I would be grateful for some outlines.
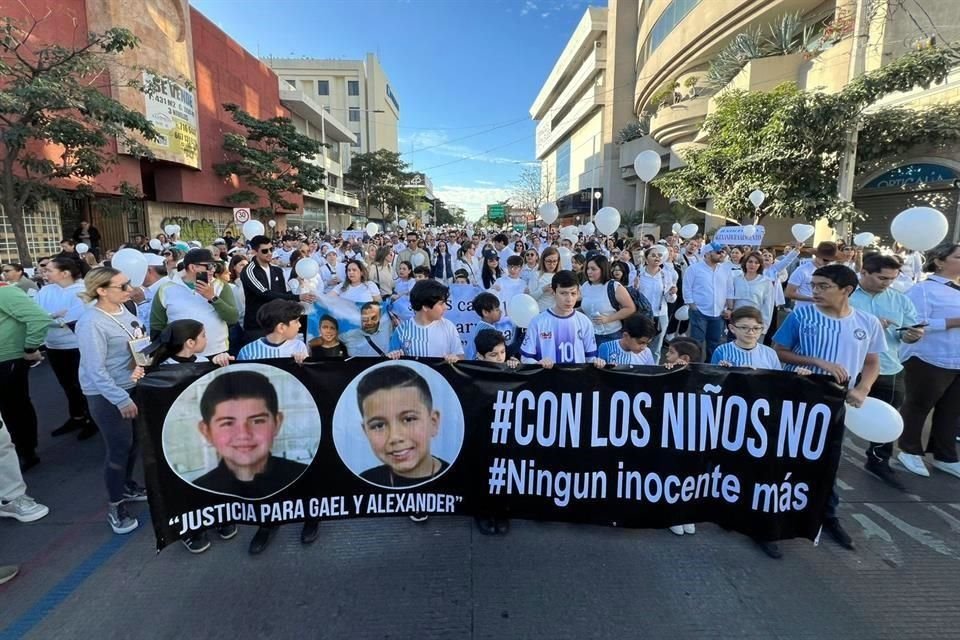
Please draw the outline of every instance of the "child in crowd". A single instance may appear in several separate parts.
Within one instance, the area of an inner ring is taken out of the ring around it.
[[[292,357],[298,364],[302,364],[310,354],[310,350],[299,337],[302,308],[298,302],[277,299],[264,304],[257,312],[257,321],[261,327],[268,329],[267,335],[246,345],[240,350],[237,359],[241,361]],[[265,550],[276,530],[277,526],[260,526],[251,540],[249,547],[250,554],[255,555]],[[301,543],[306,544],[314,543],[319,533],[319,520],[306,520],[301,531]]]
[[[429,267],[422,265],[413,269],[413,277],[415,281],[419,281],[431,278],[431,272]]]
[[[474,331],[477,333],[484,330],[496,330],[495,325],[502,319],[502,313],[500,299],[494,294],[488,292],[484,292],[477,295],[472,302],[472,308],[482,320],[475,327]]]
[[[523,258],[518,255],[511,255],[507,260],[507,274],[498,278],[491,288],[499,297],[507,315],[509,315],[509,302],[517,295],[530,292],[527,286],[527,281],[521,277],[523,265]]]
[[[639,313],[630,316],[622,321],[622,335],[620,339],[606,342],[600,346],[598,353],[599,358],[609,364],[631,366],[644,365],[651,366],[655,365],[652,353],[648,346],[658,333],[657,328],[651,318]]]
[[[555,274],[551,283],[555,300],[553,308],[540,313],[531,320],[521,347],[521,362],[528,364],[539,364],[545,368],[551,368],[555,364],[571,364],[591,362],[596,366],[601,368],[606,365],[602,359],[597,358],[597,349],[592,322],[584,315],[574,309],[580,294],[580,285],[574,273],[565,269]]]
[[[762,312],[757,308],[750,306],[744,306],[734,310],[729,318],[728,328],[735,337],[734,341],[721,344],[713,353],[710,363],[726,367],[748,367],[758,369],[782,370],[782,366],[776,351],[772,348],[759,343],[765,329]]]
[[[394,292],[391,297],[391,301],[390,314],[399,322],[408,319],[413,316],[413,312],[410,306],[409,298],[409,294],[415,282],[413,275],[415,270],[409,261],[401,261],[397,267],[397,279],[394,284]]]
[[[686,366],[693,363],[702,363],[704,354],[703,348],[699,342],[687,337],[680,337],[670,341],[665,358],[665,368],[669,369]],[[696,534],[695,523],[670,526],[669,530],[677,536]]]
[[[207,358],[201,354],[206,350],[207,343],[204,326],[201,322],[190,319],[180,319],[172,322],[166,326],[157,338],[142,353],[152,357],[152,362],[148,369],[152,371],[164,366],[188,363],[208,362]],[[181,540],[184,545],[192,554],[202,553],[210,548],[211,543],[206,530],[189,535]],[[238,530],[235,524],[217,526],[217,533],[222,540],[229,540],[237,535]],[[226,366],[232,358],[225,353],[215,355],[212,361],[220,366]],[[138,367],[134,374],[135,380],[143,376],[143,369]]]
[[[350,356],[345,346],[339,339],[339,325],[337,320],[332,316],[325,314],[320,318],[320,333],[319,337],[312,339],[309,344],[310,348],[310,358],[314,360],[319,359],[345,359]]]
[[[470,285],[469,276],[467,271],[463,269],[459,269],[454,272],[454,284],[459,284]]]
[[[477,332],[474,338],[474,343],[476,351],[476,359],[482,361],[503,364],[510,368],[516,368],[521,362],[517,359],[512,357],[508,359],[505,339],[502,332],[492,329],[487,328]]]
[[[291,357],[300,365],[311,353],[300,337],[302,306],[297,302],[286,300],[272,300],[261,307],[257,313],[257,320],[260,326],[268,330],[267,335],[244,346],[238,354],[238,360],[252,360]]]
[[[441,357],[450,362],[456,362],[464,357],[463,347],[455,325],[443,316],[446,311],[449,294],[449,288],[436,280],[429,279],[416,282],[410,293],[411,306],[414,311],[414,317],[401,323],[391,337],[389,357],[396,359],[403,356],[416,357]]]

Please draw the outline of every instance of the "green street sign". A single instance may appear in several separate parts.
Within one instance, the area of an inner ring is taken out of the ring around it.
[[[487,215],[488,219],[492,221],[499,220],[504,220],[506,216],[506,206],[501,204],[496,204],[492,205],[487,205]]]

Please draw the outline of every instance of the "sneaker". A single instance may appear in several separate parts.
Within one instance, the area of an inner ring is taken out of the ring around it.
[[[116,534],[126,534],[131,532],[139,527],[139,523],[137,519],[128,514],[122,501],[118,503],[110,503],[107,514],[108,523]]]
[[[935,459],[931,462],[933,467],[956,477],[960,478],[960,462],[944,462]]]
[[[86,423],[81,419],[76,419],[71,417],[62,425],[51,432],[52,437],[56,437],[80,430]]]
[[[204,552],[210,548],[211,543],[206,532],[199,532],[182,539],[183,545],[193,554],[199,554]]]
[[[420,523],[428,521],[429,516],[426,514],[416,513],[418,514],[413,514],[409,516],[410,520],[414,522]]]
[[[21,522],[26,523],[38,520],[46,516],[49,512],[49,508],[42,504],[38,503],[32,498],[26,495],[23,495],[10,501],[4,503],[0,503],[0,517],[11,517]]]
[[[302,527],[300,539],[302,544],[306,545],[314,543],[319,535],[319,520],[306,520]]]
[[[273,534],[276,532],[277,527],[260,526],[249,543],[248,551],[250,555],[257,555],[263,552],[267,547]]]
[[[669,530],[676,535],[680,536],[684,535],[684,527],[681,525],[674,525],[676,526],[671,526],[670,525]]]
[[[77,440],[84,441],[96,436],[99,432],[98,428],[95,423],[88,419],[80,430],[77,436]]]
[[[829,520],[823,523],[823,531],[827,532],[839,545],[848,550],[854,550],[854,546],[853,541],[849,534],[845,531],[838,520]]]
[[[864,469],[876,476],[889,486],[898,490],[902,491],[906,490],[905,486],[897,479],[895,472],[886,461],[879,462],[871,459],[868,459],[864,466]]]
[[[217,532],[220,539],[225,540],[230,540],[238,534],[238,529],[237,525],[233,524],[225,524],[217,527]]]
[[[18,574],[19,570],[19,566],[15,565],[5,565],[0,567],[0,585],[10,581]]]
[[[902,451],[898,453],[897,459],[900,463],[907,471],[923,477],[929,477],[930,474],[924,463],[923,456],[907,453]]]
[[[782,559],[783,553],[778,543],[758,540],[754,541],[766,555],[773,559]]]
[[[496,533],[499,535],[505,535],[509,532],[510,528],[510,520],[505,518],[494,518],[494,523],[496,527]]]
[[[497,530],[495,518],[490,517],[475,517],[475,522],[478,529],[483,535],[497,535]]]
[[[140,486],[135,482],[131,481],[126,484],[123,491],[123,502],[140,502],[147,501],[147,491],[145,487]]]
[[[691,535],[696,534],[696,529],[695,524],[683,524],[682,527],[684,534]]]

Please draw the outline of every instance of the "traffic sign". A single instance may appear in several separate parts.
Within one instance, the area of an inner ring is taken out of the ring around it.
[[[249,208],[244,208],[234,208],[233,211],[234,220],[236,223],[243,224],[251,219],[251,213]]]
[[[494,204],[492,205],[487,205],[487,215],[488,219],[492,221],[505,219],[506,213],[506,205],[500,204]]]

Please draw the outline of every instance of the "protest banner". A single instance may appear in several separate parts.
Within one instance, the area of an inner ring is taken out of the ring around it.
[[[765,232],[764,226],[760,225],[754,225],[755,232],[750,237],[744,236],[744,226],[727,226],[717,229],[713,237],[713,241],[721,244],[730,245],[734,245],[761,246]]]
[[[137,392],[146,476],[158,549],[186,534],[225,523],[278,525],[312,518],[329,519],[407,515],[414,513],[497,516],[635,527],[664,527],[684,522],[711,522],[764,540],[817,536],[839,462],[843,432],[843,389],[825,377],[776,372],[696,366],[666,371],[662,368],[526,367],[513,371],[489,363],[358,359],[297,365],[291,362],[241,363],[218,369],[209,363],[164,367],[141,380]]]

